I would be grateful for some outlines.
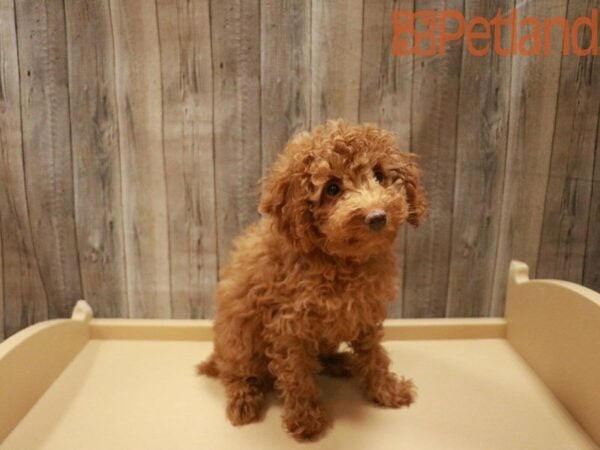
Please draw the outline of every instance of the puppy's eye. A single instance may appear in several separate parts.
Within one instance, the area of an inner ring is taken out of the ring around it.
[[[384,179],[385,181],[385,176],[383,172],[380,170],[375,170],[374,172],[374,176],[376,180],[380,183],[383,183]]]
[[[337,196],[341,191],[342,190],[338,182],[330,182],[326,187],[325,191],[328,196],[333,197]]]

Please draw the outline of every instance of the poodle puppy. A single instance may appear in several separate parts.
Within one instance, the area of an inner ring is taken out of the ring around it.
[[[214,326],[214,353],[198,367],[200,373],[219,378],[226,388],[228,417],[234,425],[246,424],[260,418],[265,392],[274,385],[283,398],[283,422],[288,431],[298,440],[309,439],[323,431],[330,423],[321,402],[315,376],[320,373],[336,376],[355,376],[360,379],[367,398],[380,405],[395,408],[410,405],[415,395],[413,384],[389,371],[390,360],[381,344],[387,302],[395,298],[396,267],[393,242],[400,226],[406,222],[418,227],[426,210],[426,198],[415,156],[399,151],[390,132],[371,125],[353,125],[338,119],[317,127],[311,133],[302,132],[290,140],[263,181],[259,210],[264,216],[235,240],[229,264],[222,271],[217,293],[217,308]],[[352,351],[338,352],[340,343],[348,343]]]

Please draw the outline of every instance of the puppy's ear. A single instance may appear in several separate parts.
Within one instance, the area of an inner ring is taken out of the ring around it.
[[[408,158],[408,162],[404,170],[405,183],[407,198],[409,205],[409,213],[408,222],[415,227],[418,227],[422,222],[425,217],[428,207],[427,195],[422,184],[422,180],[421,171],[416,162],[416,156],[409,154],[404,154]]]
[[[273,165],[269,173],[262,182],[262,193],[258,211],[269,215],[272,219],[275,226],[283,235],[287,237],[294,246],[303,251],[310,251],[314,245],[316,237],[306,189],[302,187],[303,172],[294,169],[292,160],[286,154],[282,154]]]
[[[284,172],[276,166],[274,166],[266,177],[261,181],[262,189],[261,198],[259,204],[259,212],[267,214],[274,217],[280,216],[287,200],[291,186],[291,180],[287,177],[286,177]]]

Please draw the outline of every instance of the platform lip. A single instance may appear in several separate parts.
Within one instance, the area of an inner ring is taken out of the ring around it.
[[[472,339],[505,338],[507,322],[501,318],[439,318],[437,319],[389,319],[384,322],[384,328],[386,340],[419,340],[442,339]],[[209,320],[145,319],[92,319],[90,323],[91,339],[142,340],[187,340],[210,341],[213,337],[212,327],[213,322]]]
[[[507,321],[503,318],[440,318],[438,319],[389,319],[384,322],[384,335],[386,340],[429,340],[450,339],[454,340],[467,339],[506,339]]]
[[[115,319],[93,318],[88,322],[90,333],[90,339],[143,340],[189,340],[210,341],[213,337],[213,321],[205,319]],[[384,321],[385,340],[475,339],[496,338],[506,338],[507,321],[502,318],[416,318],[414,319],[388,319]],[[29,337],[47,328],[72,323],[74,319],[53,319],[36,324],[20,331],[0,344],[0,359]]]
[[[581,285],[569,281],[552,279],[541,279],[535,279],[528,281],[529,284],[534,286],[538,285],[551,286],[568,291],[573,294],[575,294],[600,308],[600,293]]]
[[[72,323],[79,323],[71,319],[49,319],[29,326],[20,330],[0,343],[0,360],[1,360],[14,351],[18,351],[19,347],[34,336],[54,328],[59,328]]]
[[[77,319],[52,319],[35,324],[16,333],[0,344],[0,380],[11,380],[10,384],[4,383],[0,385],[0,405],[11,405],[4,410],[0,408],[0,444],[58,377],[89,340],[89,328],[86,321]],[[35,370],[31,370],[33,362]]]
[[[187,319],[92,319],[90,322],[90,338],[100,340],[134,340],[197,341],[209,341],[213,339],[212,325],[212,321],[204,319],[193,320]]]
[[[572,282],[550,279],[530,279],[524,275],[528,268],[524,263],[512,262],[506,298],[507,341],[559,400],[596,443],[600,446],[600,426],[597,419],[600,412],[600,396],[597,389],[597,380],[600,375],[600,359],[597,349],[600,338],[599,328],[600,322],[600,293]],[[564,382],[566,368],[568,368],[568,383]]]

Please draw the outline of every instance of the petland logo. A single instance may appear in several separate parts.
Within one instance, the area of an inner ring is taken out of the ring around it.
[[[552,51],[552,33],[556,28],[562,35],[562,55],[569,55],[571,51],[577,56],[598,55],[598,8],[592,8],[591,17],[579,17],[570,23],[565,17],[559,17],[539,19],[532,16],[520,18],[516,10],[512,9],[507,15],[503,15],[500,9],[491,20],[481,16],[473,17],[465,23],[465,16],[458,10],[423,10],[415,12],[407,10],[396,10],[393,14],[394,37],[393,46],[393,55],[398,56],[412,55],[429,56],[446,53],[446,43],[464,38],[467,51],[475,56],[486,56],[491,50],[500,56],[515,55],[529,56],[536,55],[549,55]],[[579,42],[579,34],[587,31],[590,37]],[[506,33],[505,46],[503,48],[502,33]]]

